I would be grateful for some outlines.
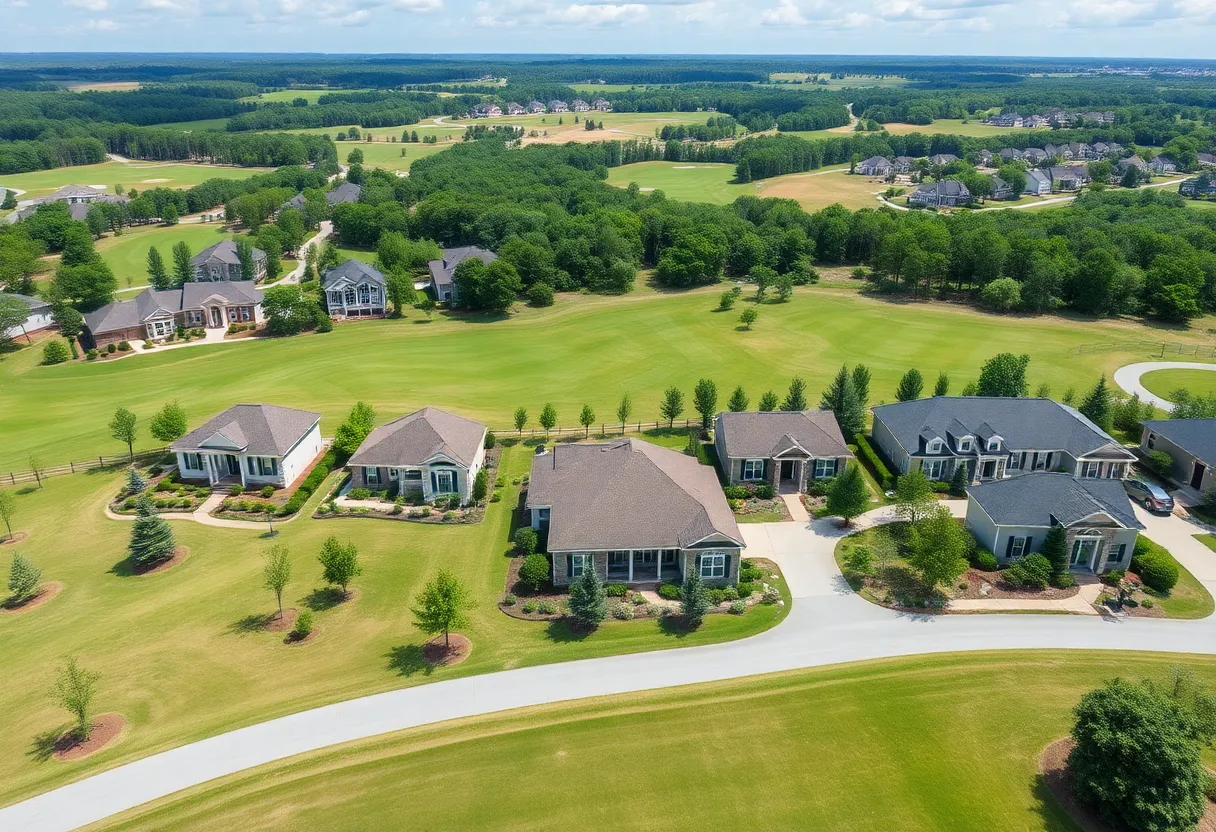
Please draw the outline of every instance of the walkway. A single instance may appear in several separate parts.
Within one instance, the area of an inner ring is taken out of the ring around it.
[[[810,516],[803,504],[800,493],[781,493],[779,496],[785,504],[790,516],[792,522],[807,524],[810,520]]]
[[[1216,363],[1161,361],[1152,361],[1126,365],[1117,369],[1113,376],[1115,382],[1127,393],[1139,395],[1140,399],[1168,412],[1173,410],[1173,403],[1148,391],[1142,384],[1140,380],[1145,373],[1161,370],[1203,370],[1216,372]]]
[[[306,267],[306,251],[324,242],[333,232],[333,225],[331,221],[322,221],[319,226],[318,233],[301,245],[297,255],[298,263],[293,271],[283,276],[278,280],[263,286],[262,289],[285,284],[299,284]]]
[[[220,528],[267,531],[266,521],[254,521],[232,520],[215,517],[210,514],[230,495],[221,492],[213,492],[194,512],[164,512],[159,515],[166,520],[177,520],[192,521],[205,525]],[[107,504],[104,511],[108,519],[134,521],[137,515],[127,515],[114,513]],[[276,516],[273,521],[275,526],[290,522],[305,512],[301,511],[282,520]]]
[[[871,659],[920,654],[993,649],[1123,649],[1216,655],[1216,617],[1198,621],[1071,616],[939,615],[898,613],[871,604],[854,595],[835,566],[832,548],[845,531],[834,518],[806,523],[781,523],[742,527],[751,554],[779,562],[796,601],[782,625],[749,639],[713,645],[543,665],[431,683],[332,704],[222,734],[108,770],[0,810],[0,830],[54,832],[73,829],[207,781],[309,751],[413,727],[528,706]],[[1137,510],[1149,537],[1167,546],[1209,590],[1216,590],[1216,554],[1191,537],[1194,527],[1176,516],[1156,517]],[[889,506],[859,517],[858,528],[891,518]]]

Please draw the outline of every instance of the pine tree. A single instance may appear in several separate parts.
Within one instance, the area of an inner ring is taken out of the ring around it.
[[[8,585],[12,600],[18,603],[22,602],[34,596],[37,592],[41,578],[41,570],[22,554],[16,553],[13,558],[10,570]]]
[[[854,366],[852,373],[852,380],[861,408],[864,410],[868,404],[870,393],[871,372],[865,365],[859,364]]]
[[[950,380],[948,375],[944,371],[940,371],[933,392],[933,397],[943,397],[948,395],[950,386]]]
[[[157,248],[153,246],[148,249],[147,260],[147,271],[152,288],[158,290],[165,290],[171,287],[172,282],[168,274],[163,260]]]
[[[749,400],[742,386],[737,386],[731,396],[728,405],[730,412],[743,412],[747,410]]]
[[[1052,583],[1060,583],[1061,578],[1069,573],[1069,560],[1067,548],[1066,529],[1061,525],[1055,525],[1050,528],[1044,540],[1041,552],[1051,563],[1053,572]]]
[[[794,377],[791,381],[786,398],[782,404],[781,410],[786,411],[795,411],[799,412],[807,410],[809,406],[806,394],[806,382],[800,377]]]
[[[923,377],[919,370],[912,368],[907,371],[903,376],[900,381],[896,391],[896,399],[900,402],[905,402],[919,399],[923,390]]]
[[[606,592],[594,568],[585,568],[576,582],[570,586],[568,604],[571,615],[583,625],[589,629],[596,627],[606,618],[607,613]]]
[[[191,260],[193,256],[189,244],[184,241],[180,241],[174,245],[172,250],[174,266],[173,282],[175,287],[194,280],[194,272]]]
[[[134,466],[128,469],[127,483],[126,488],[128,495],[133,495],[143,493],[146,489],[147,485],[146,481]]]
[[[172,556],[175,545],[174,535],[168,523],[156,513],[150,496],[145,492],[137,502],[138,515],[133,525],[129,547],[130,559],[138,566],[148,566],[167,559]]]
[[[688,571],[682,586],[681,599],[682,611],[685,619],[692,628],[700,625],[710,606],[710,600],[698,569],[694,569]]]
[[[864,410],[847,365],[842,365],[830,386],[821,396],[820,408],[833,411],[843,434],[847,438],[855,435],[864,429]]]
[[[950,491],[951,495],[960,498],[966,495],[965,489],[968,483],[968,468],[965,462],[960,461],[956,464],[955,469],[950,482]]]
[[[829,488],[827,496],[827,507],[830,513],[841,518],[846,526],[856,517],[863,513],[869,505],[870,494],[860,468],[855,462],[850,462],[842,473],[834,479]]]
[[[1105,431],[1111,431],[1113,418],[1112,395],[1103,373],[1099,381],[1082,402],[1078,409],[1085,416]]]
[[[758,410],[761,412],[771,412],[776,410],[779,403],[779,401],[776,393],[770,390],[763,394],[758,404]]]

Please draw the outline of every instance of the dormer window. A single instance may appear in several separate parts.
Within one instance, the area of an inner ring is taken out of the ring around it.
[[[971,452],[971,439],[967,438],[959,441],[959,448],[960,452]]]
[[[987,448],[988,451],[1000,451],[1000,439],[994,438],[989,440],[988,439]]]
[[[933,439],[928,442],[927,447],[927,451],[930,453],[940,453],[942,449],[942,443],[940,439]]]

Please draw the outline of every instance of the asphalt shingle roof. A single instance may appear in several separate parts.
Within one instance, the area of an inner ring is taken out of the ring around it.
[[[1203,419],[1151,420],[1143,423],[1145,427],[1168,440],[1210,467],[1216,467],[1216,418]]]
[[[236,243],[232,240],[224,240],[202,251],[191,259],[191,265],[196,266],[205,264],[214,260],[230,265],[239,265],[240,261],[237,251]],[[252,248],[252,255],[255,260],[265,259],[265,252],[257,248]]]
[[[349,182],[341,185],[326,193],[326,197],[327,201],[331,206],[342,203],[353,203],[358,202],[362,191],[362,186]]]
[[[1136,519],[1121,479],[1080,479],[1064,473],[1036,472],[1025,475],[969,487],[967,492],[999,526],[1048,526],[1053,518],[1059,524],[1070,526],[1098,512],[1106,513],[1125,527],[1139,529],[1145,527]]]
[[[348,461],[350,466],[420,466],[441,453],[467,467],[471,466],[485,439],[486,426],[469,419],[432,407],[426,407],[373,430]]]
[[[362,281],[370,281],[383,286],[386,282],[383,274],[369,265],[352,258],[337,266],[326,271],[322,277],[321,282],[322,288],[328,289],[335,283],[344,278],[354,283]]]
[[[718,414],[717,421],[723,437],[727,458],[768,459],[796,444],[815,457],[852,457],[832,411],[808,411],[740,412],[725,412]]]
[[[443,249],[443,259],[429,261],[428,267],[433,280],[437,287],[451,285],[454,271],[461,262],[471,257],[476,257],[488,264],[498,259],[497,254],[475,246],[466,246],[457,248]]]
[[[264,404],[238,404],[224,411],[170,445],[172,451],[190,451],[210,447],[218,449],[231,448],[251,455],[282,456],[307,435],[320,420],[321,414],[313,412]]]
[[[131,300],[114,302],[84,316],[85,323],[94,335],[126,329],[139,326],[159,312],[170,314],[190,309],[200,309],[207,298],[216,297],[228,305],[261,303],[264,293],[251,281],[217,281],[213,282],[189,282],[176,289],[168,290],[145,290]]]

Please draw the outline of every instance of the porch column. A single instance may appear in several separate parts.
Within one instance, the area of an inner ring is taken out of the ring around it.
[[[628,572],[628,582],[633,583],[633,568],[635,551],[631,550],[629,551]]]
[[[205,463],[207,468],[209,484],[214,486],[218,480],[216,475],[214,457],[212,454],[204,454]]]
[[[238,461],[238,468],[240,472],[240,480],[243,489],[246,485],[245,474],[245,467],[247,463],[247,458],[244,454],[237,457]]]
[[[664,550],[659,549],[656,554],[656,579],[661,582],[662,578],[662,561]]]

